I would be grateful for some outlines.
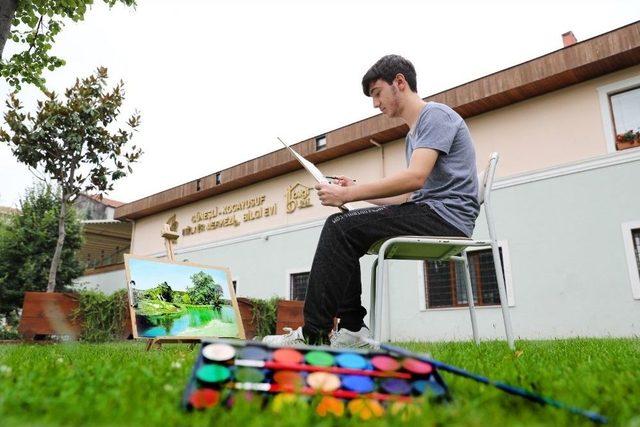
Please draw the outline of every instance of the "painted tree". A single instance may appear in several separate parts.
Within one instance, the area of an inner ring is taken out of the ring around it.
[[[193,285],[192,287],[188,287],[187,292],[190,298],[192,304],[201,305],[211,305],[217,308],[219,308],[222,304],[221,298],[223,294],[222,287],[216,283],[212,276],[202,271],[201,271],[190,276]]]
[[[80,21],[84,19],[88,7],[93,4],[93,0],[0,0],[0,76],[4,77],[14,89],[20,89],[21,83],[31,83],[43,89],[45,81],[42,76],[44,69],[53,70],[63,65],[65,60],[49,54],[57,36],[63,28],[65,20]],[[3,53],[7,40],[13,41],[17,46],[17,52],[5,60]],[[136,0],[102,0],[111,7],[117,3],[121,3],[127,6],[135,6]]]
[[[166,281],[160,283],[155,287],[145,291],[145,297],[166,302],[173,302],[173,292],[171,288]]]
[[[143,151],[134,145],[130,147],[129,142],[140,122],[139,114],[132,115],[127,121],[128,129],[114,129],[124,97],[124,86],[121,81],[110,91],[107,87],[107,68],[99,68],[94,75],[76,81],[75,85],[65,91],[65,99],[60,101],[54,92],[45,92],[47,99],[38,101],[35,115],[23,112],[23,107],[14,92],[7,102],[7,111],[4,117],[9,130],[0,129],[0,140],[8,143],[16,159],[56,182],[60,192],[60,209],[58,221],[58,237],[49,272],[47,291],[53,292],[66,234],[65,222],[69,208],[80,193],[104,192],[112,190],[114,182],[132,172],[131,165],[139,159]]]

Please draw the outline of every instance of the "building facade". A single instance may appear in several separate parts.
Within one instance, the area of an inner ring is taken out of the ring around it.
[[[541,338],[583,336],[636,336],[640,331],[640,199],[636,188],[640,170],[640,145],[628,132],[640,131],[640,23],[635,23],[426,98],[450,105],[466,119],[475,143],[479,171],[483,169],[491,152],[500,152],[493,202],[515,336],[522,338]],[[284,149],[117,208],[115,219],[133,221],[131,254],[164,257],[164,243],[159,234],[167,221],[175,215],[180,235],[176,259],[230,268],[239,295],[264,298],[276,295],[290,299],[303,299],[308,274],[322,224],[335,209],[321,206],[316,196],[312,179]],[[392,261],[390,268],[391,302],[391,336],[395,339],[445,340],[471,338],[471,330],[466,306],[468,297],[457,281],[455,269],[447,263]],[[404,167],[404,137],[408,129],[403,123],[378,115],[299,143],[293,147],[328,175],[345,174],[362,182],[377,179]],[[485,340],[504,336],[490,250],[480,250],[469,254],[480,333]],[[368,305],[371,257],[361,259],[364,306]],[[486,223],[481,213],[473,236],[487,239]],[[123,274],[111,282],[125,287]]]

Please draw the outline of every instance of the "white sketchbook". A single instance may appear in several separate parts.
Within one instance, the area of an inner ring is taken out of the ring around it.
[[[323,173],[313,164],[300,155],[291,148],[288,144],[284,142],[281,138],[277,137],[277,138],[294,156],[301,164],[314,178],[317,182],[322,183],[327,183],[329,182]],[[348,211],[354,208],[348,204],[341,206],[340,208],[343,212]]]

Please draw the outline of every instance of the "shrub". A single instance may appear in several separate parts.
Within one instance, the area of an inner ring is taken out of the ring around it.
[[[277,315],[277,306],[281,298],[277,297],[273,297],[266,300],[262,299],[252,298],[250,300],[252,304],[253,310],[252,309],[253,314],[252,321],[256,328],[256,336],[259,337],[275,334]]]
[[[78,293],[78,299],[79,305],[72,315],[74,320],[80,320],[82,325],[80,339],[84,341],[95,342],[101,342],[117,340],[123,338],[125,331],[126,319],[129,314],[128,299],[126,290],[122,289],[110,295],[98,291],[88,290],[83,290]]]

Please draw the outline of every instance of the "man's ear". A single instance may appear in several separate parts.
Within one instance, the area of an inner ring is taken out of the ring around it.
[[[399,90],[404,91],[407,87],[407,82],[404,75],[402,73],[398,73],[395,77],[395,79],[394,80]]]

